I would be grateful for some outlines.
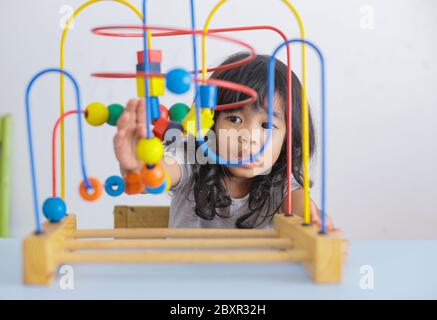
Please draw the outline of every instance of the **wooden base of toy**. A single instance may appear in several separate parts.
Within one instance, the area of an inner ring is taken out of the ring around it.
[[[342,254],[343,240],[336,234],[321,235],[315,226],[304,226],[300,217],[277,214],[274,219],[274,230],[242,229],[170,229],[165,227],[104,229],[100,230],[77,230],[76,215],[69,215],[59,223],[45,223],[43,234],[31,234],[23,242],[23,253],[24,283],[30,285],[47,285],[53,280],[59,267],[64,264],[91,263],[280,263],[303,263],[307,268],[312,279],[318,283],[334,283],[342,281]],[[117,210],[115,218],[117,222]],[[124,222],[120,219],[119,224]]]

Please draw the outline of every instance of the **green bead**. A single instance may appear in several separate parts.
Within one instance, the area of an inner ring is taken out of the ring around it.
[[[182,103],[176,103],[170,108],[169,112],[170,118],[172,121],[179,122],[179,124],[183,120],[190,110],[190,109],[186,104]]]
[[[124,112],[124,108],[122,105],[118,104],[112,104],[108,106],[109,116],[107,122],[109,125],[116,126],[119,118],[122,114]]]

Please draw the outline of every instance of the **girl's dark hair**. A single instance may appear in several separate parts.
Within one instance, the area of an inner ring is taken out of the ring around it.
[[[264,222],[268,218],[272,219],[273,215],[280,209],[287,192],[287,179],[286,168],[287,164],[286,149],[287,144],[285,139],[279,158],[272,168],[269,174],[256,176],[252,182],[248,205],[249,211],[236,221],[236,228],[254,228]],[[200,164],[196,161],[192,166],[193,174],[185,187],[193,190],[196,214],[203,219],[212,220],[216,215],[223,218],[227,215],[221,215],[222,210],[229,210],[232,201],[223,183],[223,177],[231,174],[225,165],[213,164]],[[258,55],[251,62],[240,67],[228,70],[213,72],[211,78],[235,82],[249,87],[255,90],[259,96],[254,106],[258,108],[263,106],[267,98],[268,78],[268,67],[270,56],[266,55]],[[292,72],[292,139],[293,175],[300,185],[303,185],[302,165],[302,157],[301,84],[297,76]],[[287,98],[287,65],[276,59],[275,68],[275,96],[279,97],[283,104],[285,118],[288,113],[286,102]],[[248,98],[245,94],[222,88],[218,88],[218,105],[240,101]],[[310,112],[309,114],[310,157],[314,154],[315,145],[314,130]],[[244,52],[231,55],[221,65],[232,63],[247,58],[249,54]],[[274,203],[272,195],[278,192],[279,189],[282,195],[280,203]],[[219,115],[221,111],[215,111],[215,120]],[[196,140],[196,150],[200,147]],[[261,217],[261,212],[267,213]]]

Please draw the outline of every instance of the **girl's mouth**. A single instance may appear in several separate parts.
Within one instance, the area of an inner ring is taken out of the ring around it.
[[[249,164],[247,161],[253,157],[250,155],[245,155],[245,156],[241,153],[239,153],[237,159],[238,162],[240,163],[244,162],[242,161],[246,161],[246,163],[240,165],[242,166],[240,167],[247,168],[252,168],[256,166],[258,161],[259,160],[253,161],[252,160]]]

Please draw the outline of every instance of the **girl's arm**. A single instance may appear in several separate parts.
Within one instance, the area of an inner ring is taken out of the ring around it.
[[[117,126],[117,132],[114,138],[114,151],[119,163],[121,175],[124,176],[130,172],[139,172],[144,164],[137,159],[136,152],[136,147],[139,140],[146,135],[145,106],[144,99],[133,99],[128,102],[124,112],[118,121]],[[167,156],[160,161],[166,171],[169,174],[172,186],[176,185],[180,181],[181,175],[181,170],[179,165],[175,159],[170,156]]]

